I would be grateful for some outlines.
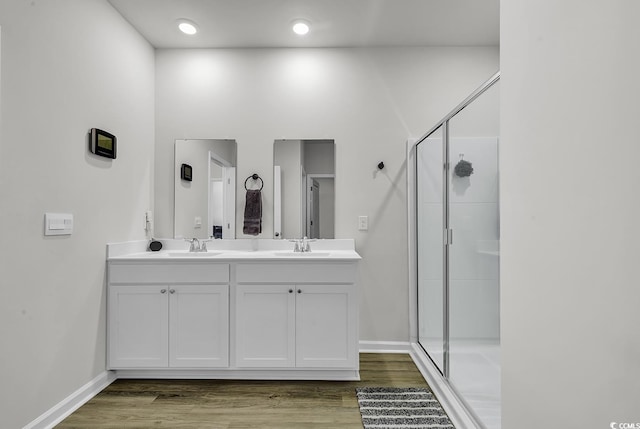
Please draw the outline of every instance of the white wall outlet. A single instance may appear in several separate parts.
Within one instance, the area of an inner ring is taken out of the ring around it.
[[[202,226],[202,218],[200,216],[196,216],[194,222],[194,228],[201,228]]]
[[[358,219],[358,230],[363,231],[369,230],[368,229],[368,216],[359,216]]]

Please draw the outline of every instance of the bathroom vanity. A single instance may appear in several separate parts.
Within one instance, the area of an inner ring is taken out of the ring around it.
[[[321,240],[314,243],[312,252],[293,252],[291,243],[281,240],[216,240],[210,243],[208,252],[188,252],[183,241],[167,240],[162,252],[135,251],[140,243],[113,244],[108,247],[108,353],[107,366],[122,378],[202,378],[359,380],[357,263],[360,258],[354,249],[353,240]]]

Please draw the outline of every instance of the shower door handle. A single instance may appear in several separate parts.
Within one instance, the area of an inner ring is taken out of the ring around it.
[[[444,239],[445,245],[452,245],[453,243],[453,229],[445,229],[444,232]]]

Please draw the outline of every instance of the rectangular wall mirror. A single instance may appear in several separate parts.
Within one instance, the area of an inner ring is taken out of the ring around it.
[[[175,155],[174,178],[175,188],[174,211],[174,238],[219,239],[235,239],[236,175],[237,144],[235,140],[217,139],[190,139],[175,141]],[[185,178],[185,170],[191,174]]]
[[[287,239],[303,237],[325,239],[335,239],[335,140],[275,140],[274,145],[274,237]]]

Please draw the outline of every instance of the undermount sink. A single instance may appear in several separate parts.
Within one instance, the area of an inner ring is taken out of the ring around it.
[[[283,251],[274,252],[275,256],[287,257],[328,257],[330,254],[330,252],[317,252],[313,251],[305,252]]]
[[[191,258],[195,257],[198,258],[203,257],[203,258],[216,256],[221,254],[223,252],[194,252],[182,251],[180,252],[170,252],[169,251],[168,256],[173,257],[187,257]]]

